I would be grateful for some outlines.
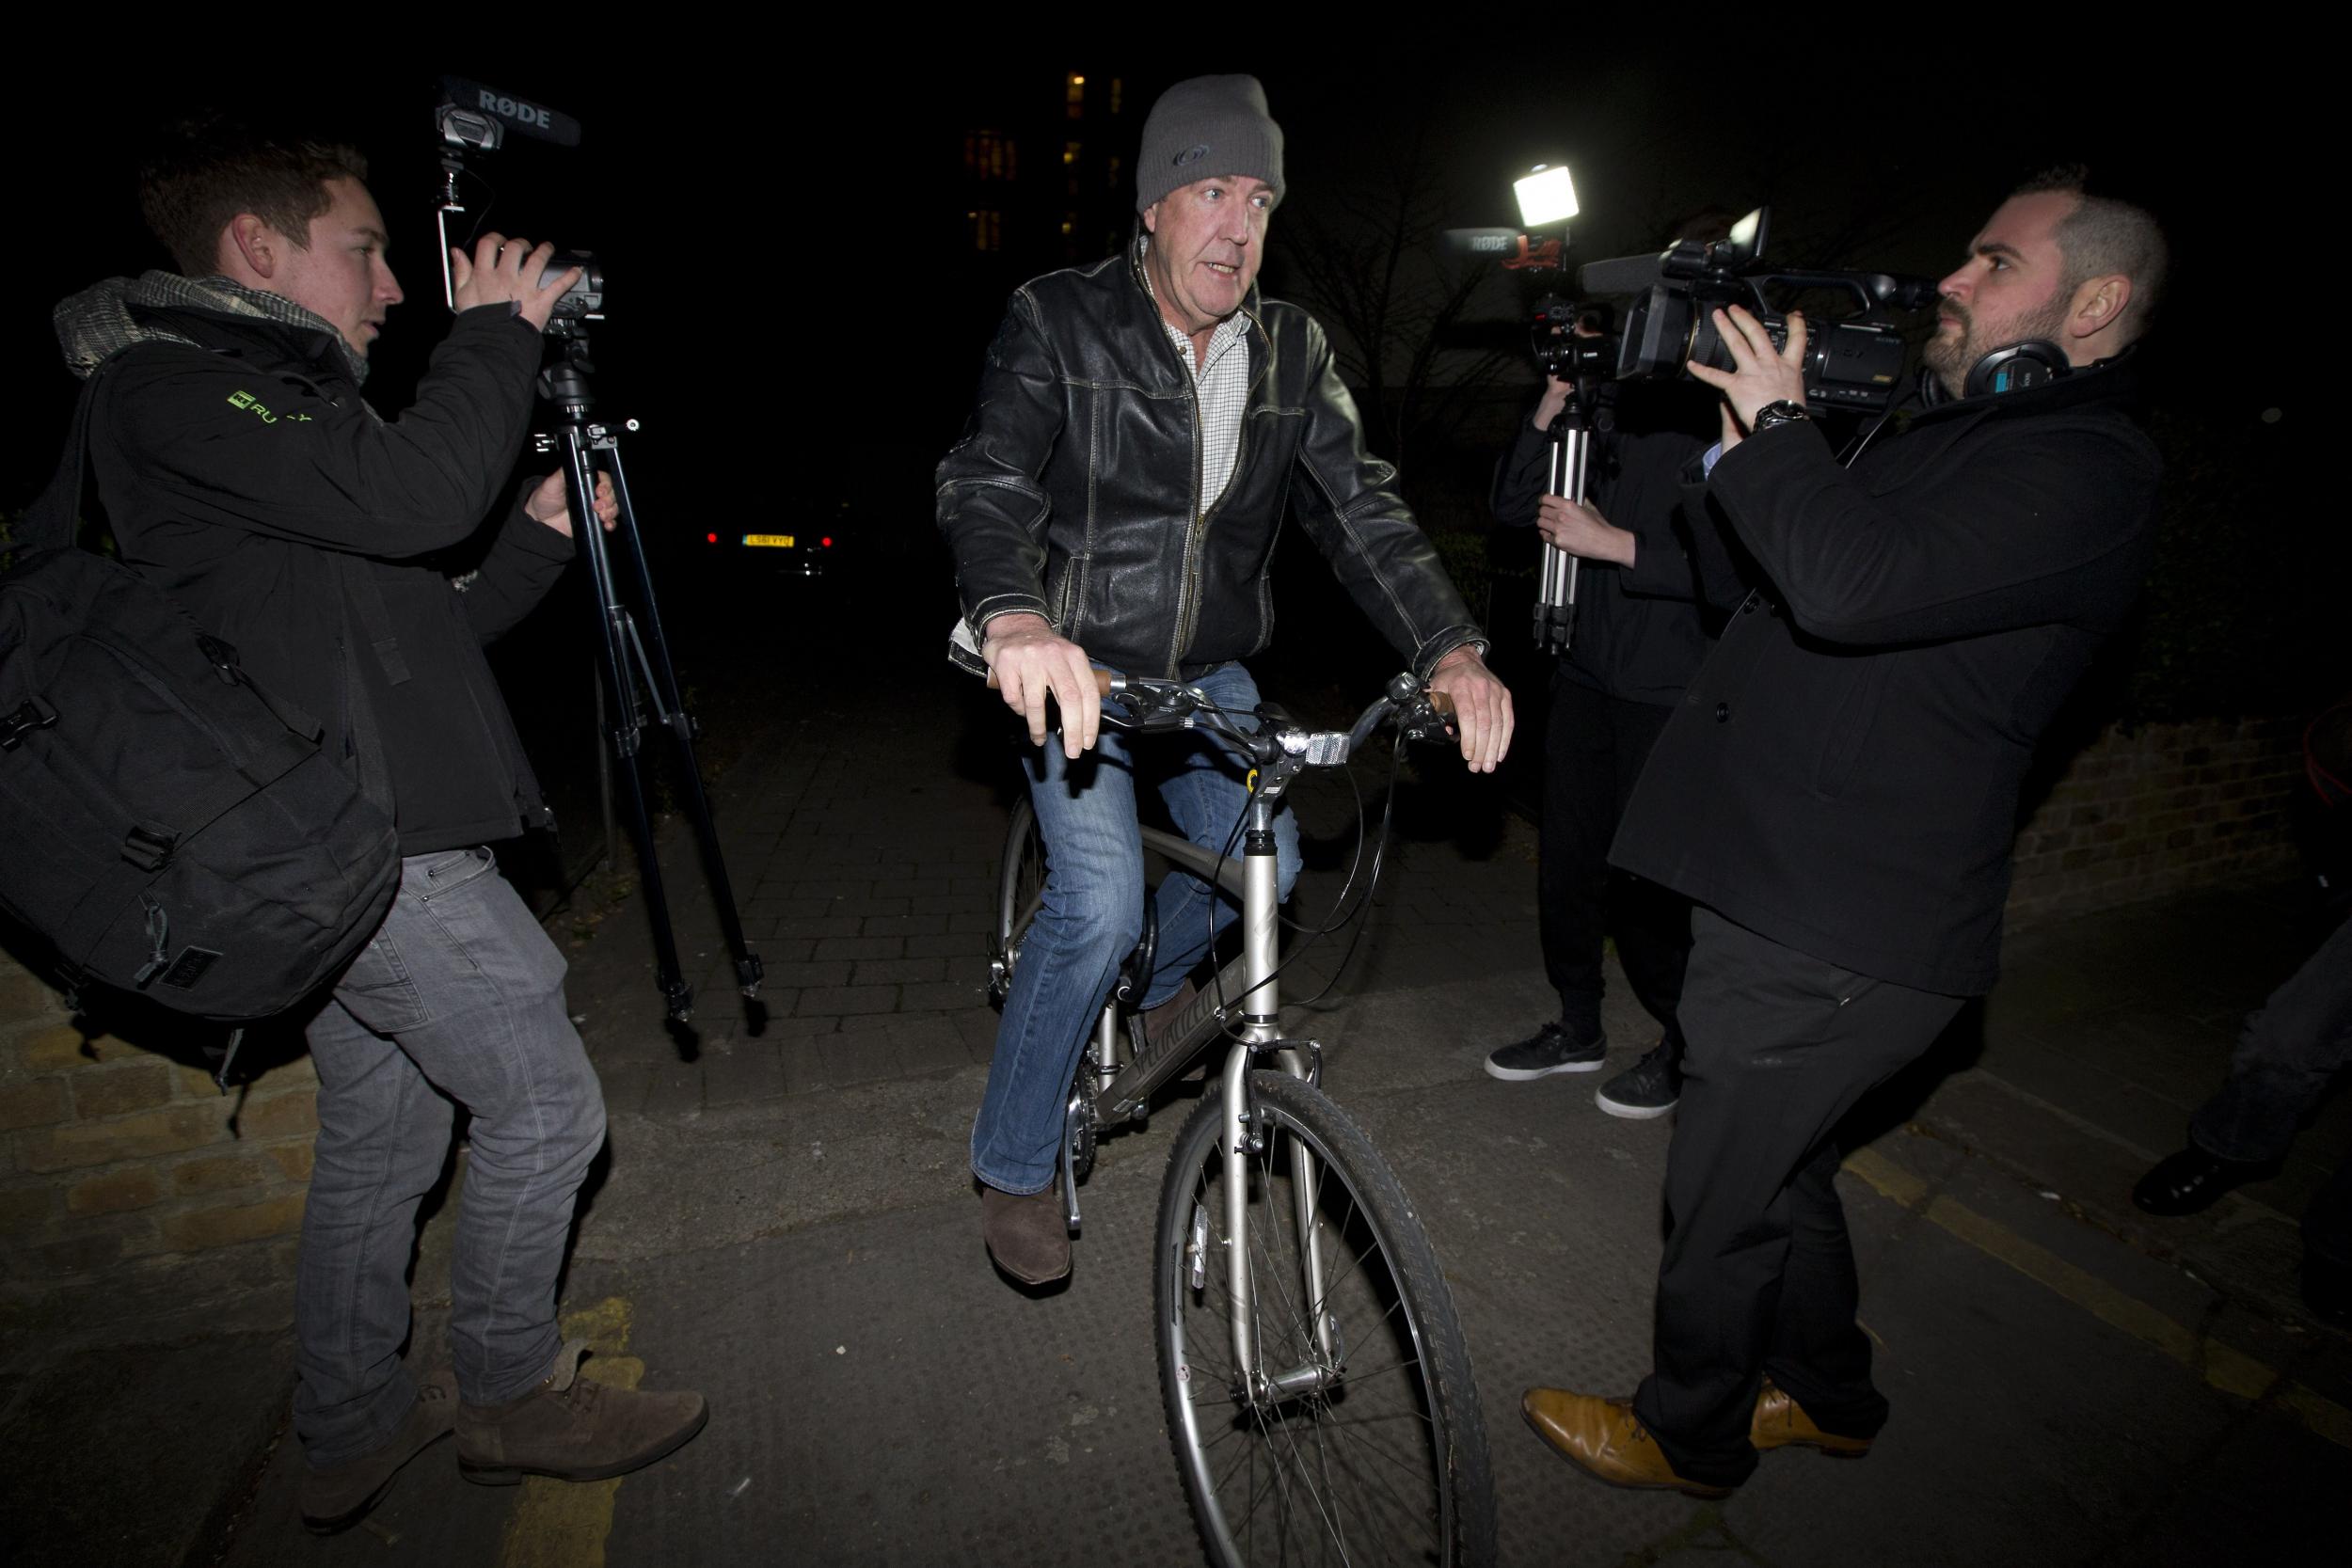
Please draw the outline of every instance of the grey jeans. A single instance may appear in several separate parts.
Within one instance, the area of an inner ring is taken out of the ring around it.
[[[450,1341],[461,1399],[480,1404],[513,1400],[545,1376],[560,1347],[554,1299],[578,1189],[605,1135],[600,1086],[564,1006],[565,962],[483,847],[406,858],[393,907],[307,1032],[320,1081],[318,1138],[297,1268],[295,1426],[312,1467],[331,1467],[387,1442],[417,1398],[399,1355],[411,1321],[407,1277],[421,1198],[437,1183],[449,1148],[454,1104],[470,1114],[469,1152],[453,1260]]]

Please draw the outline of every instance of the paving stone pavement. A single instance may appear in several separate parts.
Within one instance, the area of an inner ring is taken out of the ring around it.
[[[1011,772],[993,699],[924,668],[809,705],[745,754],[717,790],[721,835],[747,927],[770,968],[760,1009],[741,1006],[688,835],[669,825],[662,863],[698,1006],[691,1033],[664,1028],[641,896],[574,946],[570,999],[607,1089],[612,1139],[585,1201],[564,1299],[609,1368],[711,1395],[711,1427],[669,1461],[616,1483],[468,1487],[442,1446],[419,1460],[359,1531],[312,1543],[293,1517],[300,1458],[283,1430],[288,1341],[280,1331],[71,1358],[7,1391],[10,1562],[1192,1564],[1200,1559],[1165,1437],[1150,1335],[1148,1240],[1163,1166],[1197,1083],[1103,1146],[1070,1285],[1037,1298],[1007,1288],[984,1261],[964,1154],[995,1028],[984,996],[986,924]],[[1327,1085],[1398,1172],[1427,1223],[1468,1333],[1495,1465],[1505,1563],[2145,1564],[2298,1560],[2352,1473],[2352,1338],[2314,1324],[2296,1300],[2294,1215],[2352,1141],[2352,1105],[2330,1105],[2280,1175],[2192,1221],[2151,1221],[2124,1195],[2218,1077],[2240,1015],[2297,961],[2293,890],[2229,889],[2015,935],[2002,989],[1861,1118],[1844,1189],[1893,1424],[1865,1464],[1780,1452],[1725,1503],[1610,1491],[1572,1472],[1520,1426],[1518,1395],[1535,1382],[1623,1392],[1644,1370],[1668,1122],[1618,1122],[1593,1108],[1591,1076],[1502,1085],[1480,1071],[1485,1052],[1539,1022],[1548,1004],[1534,939],[1533,832],[1433,763],[1400,799],[1403,832],[1354,957],[1304,1026],[1327,1044]],[[1311,847],[1302,906],[1327,911],[1347,874],[1349,797],[1338,785],[1300,802]],[[441,1362],[450,1226],[463,1176],[421,1244],[413,1362]],[[1619,984],[1606,1012],[1619,1066],[1651,1037]],[[1295,998],[1321,989],[1343,944],[1330,940],[1298,961]],[[218,1449],[199,1449],[149,1400],[200,1417]]]

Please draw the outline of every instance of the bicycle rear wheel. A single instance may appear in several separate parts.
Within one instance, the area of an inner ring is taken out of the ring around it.
[[[1230,1245],[1221,1133],[1224,1107],[1216,1084],[1181,1132],[1162,1192],[1155,1243],[1155,1312],[1162,1387],[1174,1453],[1211,1558],[1221,1565],[1377,1563],[1479,1565],[1495,1560],[1495,1518],[1490,1465],[1470,1362],[1457,1317],[1425,1233],[1396,1180],[1356,1124],[1314,1087],[1284,1072],[1252,1073],[1253,1128],[1263,1146],[1247,1160],[1249,1202],[1246,1248]],[[1255,1365],[1233,1365],[1230,1279],[1245,1267],[1252,1288]],[[1305,1260],[1311,1237],[1322,1255],[1322,1292],[1309,1300]],[[1312,1156],[1309,1191],[1300,1193],[1294,1154]],[[1336,1354],[1322,1350],[1317,1325],[1327,1318]]]

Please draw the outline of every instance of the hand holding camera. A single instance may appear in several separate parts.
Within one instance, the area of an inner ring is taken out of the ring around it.
[[[583,275],[577,265],[549,278],[546,270],[556,247],[544,241],[533,249],[526,239],[510,240],[492,231],[480,237],[470,261],[460,247],[451,247],[453,303],[458,312],[485,304],[512,302],[535,330],[545,331],[557,302]]]
[[[1786,402],[1803,405],[1805,394],[1806,329],[1802,314],[1791,311],[1787,319],[1786,344],[1776,350],[1767,327],[1741,306],[1734,305],[1712,312],[1718,333],[1733,361],[1734,369],[1725,372],[1693,359],[1687,364],[1690,375],[1723,392],[1741,432],[1753,430],[1758,412],[1770,404]],[[1726,452],[1738,443],[1739,435],[1726,425],[1724,446]]]

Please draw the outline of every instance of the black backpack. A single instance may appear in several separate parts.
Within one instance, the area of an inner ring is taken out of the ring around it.
[[[233,1022],[282,1013],[332,979],[375,931],[401,879],[398,842],[388,800],[373,797],[358,770],[322,748],[322,725],[260,690],[239,666],[238,654],[129,566],[74,546],[92,404],[103,371],[86,385],[58,475],[30,513],[13,566],[0,576],[0,909],[54,947],[58,976],[72,992],[93,983],[135,992],[181,1012]]]

